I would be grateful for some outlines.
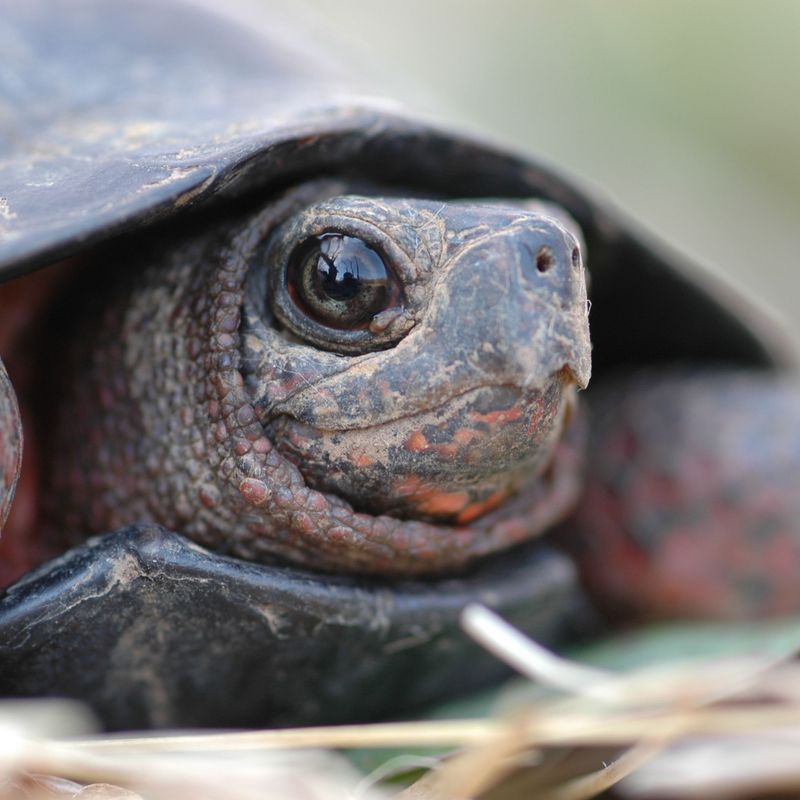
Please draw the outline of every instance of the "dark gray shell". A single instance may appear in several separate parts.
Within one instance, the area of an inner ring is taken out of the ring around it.
[[[288,183],[319,174],[365,176],[424,195],[546,198],[564,206],[584,228],[592,277],[595,372],[620,364],[702,359],[766,366],[776,362],[776,350],[691,277],[682,261],[647,244],[624,219],[561,176],[528,159],[408,115],[358,92],[343,67],[290,44],[304,34],[272,19],[242,25],[187,4],[154,0],[125,4],[93,0],[9,0],[0,17],[0,126],[0,280],[7,280],[121,234],[254,192],[267,196]],[[320,722],[389,714],[493,679],[501,670],[458,633],[458,610],[471,599],[488,602],[542,640],[554,641],[571,629],[581,600],[565,559],[536,544],[486,564],[459,579],[393,584],[247,564],[206,552],[161,529],[138,527],[109,535],[66,554],[27,577],[0,598],[0,692],[13,695],[64,694],[88,699],[112,727]]]

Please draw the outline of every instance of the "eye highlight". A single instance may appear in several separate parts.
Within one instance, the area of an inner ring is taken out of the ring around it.
[[[400,290],[396,280],[379,253],[356,237],[331,232],[309,237],[298,246],[290,256],[287,275],[287,287],[292,300],[310,317],[321,324],[339,329],[354,330],[366,327],[372,318],[392,304]]]

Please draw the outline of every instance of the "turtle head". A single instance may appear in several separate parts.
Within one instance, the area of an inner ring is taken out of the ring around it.
[[[576,387],[586,386],[591,368],[585,280],[577,230],[555,209],[483,202],[450,202],[343,195],[302,207],[274,230],[263,248],[263,268],[254,270],[246,300],[245,370],[259,418],[278,450],[300,470],[310,487],[345,498],[356,508],[370,513],[467,525],[533,481],[546,481],[572,406]]]
[[[71,383],[61,410],[48,498],[53,498],[53,526],[82,534],[111,530],[135,519],[159,523],[212,547],[258,561],[276,557],[329,570],[400,574],[446,572],[539,533],[564,516],[576,500],[580,485],[580,450],[565,432],[576,390],[588,382],[590,354],[586,294],[577,231],[556,209],[509,203],[388,198],[385,188],[327,179],[302,184],[256,209],[207,218],[206,228],[193,217],[166,239],[155,232],[122,255],[115,249],[96,269],[114,261],[119,279],[96,322],[87,318],[71,361],[82,379]]]

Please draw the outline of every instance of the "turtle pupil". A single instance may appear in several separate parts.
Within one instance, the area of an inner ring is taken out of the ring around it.
[[[341,273],[336,264],[336,260],[325,253],[321,251],[316,263],[320,288],[324,294],[337,301],[347,301],[353,299],[358,293],[361,287],[359,276],[359,266],[358,262],[343,265]]]
[[[310,237],[303,242],[291,258],[288,277],[290,289],[301,307],[309,316],[326,325],[339,328],[356,328],[365,324],[377,313],[385,308],[390,292],[390,276],[382,257],[359,238],[333,233]]]

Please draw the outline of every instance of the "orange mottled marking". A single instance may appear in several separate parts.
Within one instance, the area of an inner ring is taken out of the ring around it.
[[[419,431],[414,431],[407,439],[404,448],[410,452],[418,452],[426,450],[429,446],[428,440],[423,433]]]
[[[483,413],[477,412],[471,412],[470,416],[473,421],[485,423],[490,426],[500,425],[519,420],[522,416],[522,409],[516,405],[509,409]]]
[[[460,512],[456,518],[457,524],[468,524],[489,511],[499,506],[508,496],[510,492],[507,490],[499,490],[483,500],[475,502],[469,505]]]
[[[444,443],[433,445],[430,449],[437,455],[444,459],[455,460],[460,451],[459,445],[452,443]]]
[[[472,443],[477,439],[485,438],[485,434],[471,428],[460,428],[453,434],[453,440],[456,444],[464,446]]]
[[[436,515],[455,514],[462,510],[469,502],[469,495],[465,492],[446,492],[433,490],[419,498],[418,507],[420,511],[427,514]]]
[[[414,495],[418,493],[422,485],[421,479],[414,475],[407,475],[399,478],[394,485],[394,493],[403,497]]]
[[[370,467],[375,463],[373,458],[363,452],[354,456],[353,460],[356,466],[363,468]]]
[[[394,486],[396,494],[403,497],[415,505],[418,511],[432,515],[455,515],[469,503],[469,495],[465,492],[449,492],[437,489],[424,484],[417,476],[407,475],[398,480]]]

